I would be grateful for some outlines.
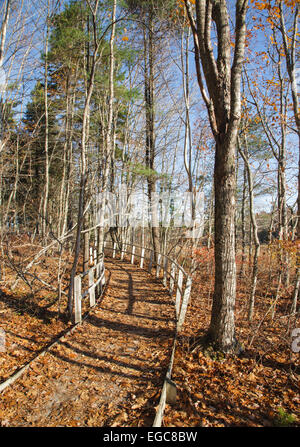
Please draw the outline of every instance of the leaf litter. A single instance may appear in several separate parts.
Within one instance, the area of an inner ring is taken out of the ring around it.
[[[175,327],[175,316],[174,305],[166,290],[159,281],[134,265],[114,260],[114,262],[107,260],[106,265],[107,272],[110,276],[108,286],[104,296],[82,324],[72,334],[64,336],[50,351],[32,363],[30,367],[16,382],[1,393],[0,425],[7,426],[151,426],[155,416],[155,407],[159,401],[161,389],[171,353]],[[32,357],[43,344],[66,327],[64,323],[58,320],[47,322],[25,312],[21,315],[14,315],[15,306],[7,306],[13,311],[6,320],[5,328],[8,332],[7,351],[1,370],[2,381]],[[0,302],[4,306],[9,297],[8,291],[5,291],[6,299]],[[22,340],[22,344],[17,346],[16,340]]]

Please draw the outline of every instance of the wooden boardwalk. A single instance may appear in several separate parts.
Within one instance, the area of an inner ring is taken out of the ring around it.
[[[123,261],[106,259],[105,263],[108,286],[103,298],[91,312],[88,317],[73,333],[66,336],[44,356],[35,361],[22,377],[0,394],[0,417],[3,425],[13,426],[151,426],[155,416],[155,408],[159,401],[161,389],[170,357],[175,329],[175,315],[174,304],[167,291],[158,280],[136,266]]]

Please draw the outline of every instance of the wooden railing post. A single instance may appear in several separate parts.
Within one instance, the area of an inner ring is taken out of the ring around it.
[[[178,321],[177,328],[178,331],[181,330],[182,326],[184,322],[188,304],[190,296],[191,291],[192,281],[191,277],[188,277],[186,283],[184,295],[183,297],[182,304]]]
[[[95,295],[94,278],[94,268],[93,268],[89,270],[89,275],[88,273],[89,281],[89,291],[90,305],[92,308],[95,304]]]
[[[135,250],[135,246],[132,246],[132,251],[131,260],[131,264],[134,264]]]
[[[103,272],[103,277],[101,281],[101,285],[104,286],[106,284],[105,271],[105,266],[104,261],[101,261],[100,275],[102,275]]]
[[[182,295],[183,274],[183,273],[181,269],[179,269],[177,286],[176,299],[176,315],[178,319],[179,314],[181,301]]]
[[[81,300],[81,278],[79,275],[74,278],[74,297],[75,317],[75,324],[78,323],[80,323],[82,320]]]
[[[170,274],[170,276],[169,291],[170,295],[172,295],[174,288],[175,281],[176,269],[176,265],[173,261],[172,263]]]
[[[167,273],[168,263],[168,259],[169,258],[165,257],[163,269],[163,283],[164,287],[167,287]]]
[[[159,253],[157,257],[157,261],[156,274],[156,278],[159,278],[160,271],[161,267],[160,262],[161,264],[161,254]]]
[[[141,251],[141,257],[140,264],[140,268],[143,268],[144,260],[145,251],[144,246]]]
[[[100,263],[98,263],[96,267],[96,279],[98,280],[100,276],[101,272]],[[101,290],[101,286],[99,282],[96,287],[96,290],[97,298],[101,295],[102,291]]]

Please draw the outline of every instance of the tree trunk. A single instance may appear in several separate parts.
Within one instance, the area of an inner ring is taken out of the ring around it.
[[[246,251],[246,220],[245,222],[246,214],[246,184],[247,178],[246,167],[244,164],[243,179],[243,184],[242,205],[242,210],[241,214],[242,222],[242,253],[241,260],[240,277],[244,277],[245,275],[245,271]]]
[[[49,184],[49,128],[48,93],[48,51],[49,31],[49,27],[48,20],[50,11],[49,6],[49,0],[48,1],[48,5],[47,26],[45,48],[45,66],[44,79],[45,83],[44,90],[44,96],[45,118],[45,139],[44,143],[45,153],[45,177],[44,196],[42,216],[42,235],[43,243],[46,244],[47,242],[46,240],[48,215],[47,211],[48,211]]]
[[[83,255],[83,264],[82,269],[83,267],[83,272],[85,272],[88,270],[89,266],[89,258],[90,254],[89,253],[89,233],[87,230],[84,234],[83,239],[84,246]],[[86,216],[84,220],[85,221],[85,225],[84,226],[86,230],[88,228],[88,224]]]
[[[258,228],[254,208],[254,189],[253,178],[248,157],[249,151],[248,152],[247,138],[245,133],[244,139],[245,145],[245,150],[242,150],[238,140],[239,151],[243,159],[245,167],[247,173],[249,192],[249,197],[250,215],[255,248],[253,263],[252,272],[252,280],[250,296],[249,302],[248,317],[249,321],[252,321],[254,310],[256,287],[257,283],[258,267],[258,263],[260,251],[260,244],[258,236]]]
[[[235,36],[234,55],[231,54],[231,45],[230,12],[226,1],[196,0],[194,11],[188,0],[184,0],[185,5],[194,40],[194,49],[197,78],[201,94],[207,108],[211,128],[216,144],[214,175],[215,189],[215,282],[213,303],[209,335],[215,345],[223,351],[234,351],[236,347],[234,315],[236,288],[235,239],[236,165],[236,143],[241,114],[241,73],[245,49],[247,0],[236,0],[235,5]],[[217,44],[217,48],[215,53],[211,32],[214,25]]]
[[[153,33],[153,21],[152,12],[150,12],[148,16],[148,27],[145,27],[144,32],[144,52],[145,74],[144,80],[145,86],[146,127],[146,165],[149,170],[147,177],[148,193],[150,207],[151,227],[152,241],[154,252],[154,261],[157,262],[157,255],[159,252],[159,229],[157,205],[154,199],[156,190],[156,181],[154,171],[155,149],[155,122],[154,99],[154,56]]]
[[[108,118],[107,129],[105,139],[105,149],[104,153],[105,159],[105,165],[103,173],[102,185],[102,189],[104,196],[100,205],[100,223],[98,231],[97,242],[98,261],[103,250],[104,240],[104,217],[106,202],[106,193],[108,190],[109,175],[112,169],[112,164],[114,145],[113,131],[114,115],[114,83],[115,61],[114,46],[116,26],[115,24],[117,0],[114,0],[113,4],[112,19],[112,25],[110,39],[110,60],[109,83],[108,108]]]
[[[81,148],[80,181],[80,187],[77,222],[77,227],[74,258],[70,276],[70,279],[68,295],[68,302],[67,309],[69,317],[71,317],[73,310],[73,294],[74,280],[76,273],[80,253],[81,239],[81,233],[83,224],[84,214],[85,192],[88,172],[87,167],[86,147],[88,131],[91,98],[94,88],[95,75],[97,63],[99,62],[98,54],[99,48],[99,41],[96,41],[97,32],[96,29],[96,20],[99,1],[97,0],[95,5],[95,9],[91,10],[93,17],[93,24],[95,40],[95,47],[91,65],[91,71],[88,82],[87,90],[84,107],[81,137]]]
[[[235,164],[235,156],[236,146],[234,140],[229,145],[224,137],[216,144],[215,167],[215,272],[215,284],[212,313],[209,331],[209,334],[215,343],[225,351],[230,350],[232,346],[235,335],[235,328],[234,315],[235,305],[236,283],[235,244],[235,233],[234,229],[235,221],[235,199],[236,187]]]

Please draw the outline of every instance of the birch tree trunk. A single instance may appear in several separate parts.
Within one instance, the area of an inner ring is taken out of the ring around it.
[[[48,0],[47,18],[46,19],[47,22],[46,27],[45,53],[44,79],[44,95],[45,117],[45,141],[44,145],[45,151],[45,177],[44,196],[43,201],[42,224],[42,235],[43,243],[46,244],[46,240],[47,224],[48,216],[47,212],[48,208],[49,184],[49,125],[48,102],[48,54],[49,32],[49,23],[50,5],[50,1]]]
[[[298,196],[297,200],[298,208],[297,238],[300,239],[300,123],[299,102],[299,98],[297,86],[296,73],[297,68],[296,63],[296,49],[298,32],[299,10],[299,6],[298,2],[295,2],[292,30],[292,35],[290,40],[287,33],[285,20],[283,12],[283,0],[279,1],[280,22],[280,26],[279,28],[282,35],[283,45],[285,56],[286,66],[291,85],[291,89],[294,114],[298,137],[299,154],[298,189]]]
[[[4,8],[4,17],[3,21],[1,25],[0,34],[0,67],[2,67],[4,58],[4,51],[6,39],[8,22],[9,22],[10,9],[11,5],[11,0],[6,0]]]
[[[184,29],[181,38],[181,68],[183,79],[183,85],[185,108],[185,127],[184,150],[184,164],[186,172],[188,177],[189,191],[191,194],[191,215],[193,223],[195,219],[195,206],[194,201],[192,198],[193,189],[192,168],[191,164],[192,162],[191,149],[192,151],[192,134],[190,120],[190,103],[189,68],[189,47],[190,29],[185,37]],[[185,38],[185,44],[186,44],[184,49],[184,36]]]
[[[280,31],[282,35],[286,66],[291,85],[291,89],[293,106],[294,115],[298,137],[298,182],[297,213],[297,229],[296,231],[297,237],[300,241],[300,123],[299,102],[299,98],[297,86],[296,71],[297,68],[296,63],[296,47],[298,39],[299,5],[297,1],[295,4],[291,39],[289,39],[287,32],[285,20],[283,12],[283,0],[280,0],[279,4],[280,22]],[[292,313],[296,313],[297,299],[299,293],[300,275],[300,268],[298,264],[296,271],[295,285],[292,300]],[[297,259],[300,259],[300,246],[298,245]]]
[[[247,142],[246,134],[244,138],[245,146],[245,150],[243,150],[238,140],[238,145],[239,151],[243,159],[247,173],[249,192],[249,197],[250,215],[255,248],[252,270],[252,280],[248,312],[248,317],[249,321],[252,321],[254,310],[256,287],[257,283],[258,267],[258,263],[260,251],[260,244],[258,236],[258,228],[254,208],[254,192],[253,177],[249,161]]]
[[[241,216],[242,222],[242,251],[241,260],[240,277],[244,277],[245,276],[245,272],[246,250],[246,199],[246,190],[247,176],[247,172],[245,164],[244,163],[243,179],[243,183],[242,204]]]

